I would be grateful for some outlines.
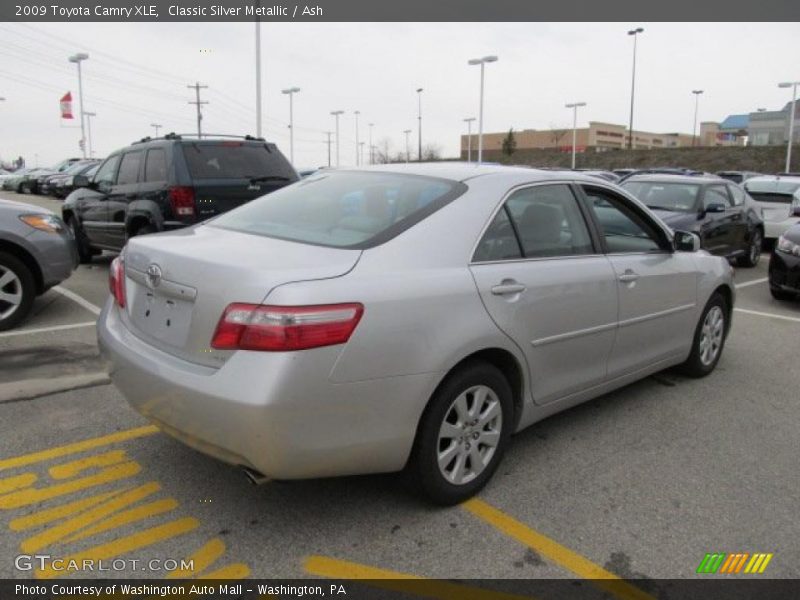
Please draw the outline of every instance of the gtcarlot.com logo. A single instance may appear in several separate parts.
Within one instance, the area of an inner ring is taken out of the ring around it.
[[[763,574],[767,566],[773,557],[773,553],[744,553],[706,553],[696,572],[702,574]]]

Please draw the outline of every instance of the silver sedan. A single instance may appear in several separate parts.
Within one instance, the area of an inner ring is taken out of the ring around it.
[[[112,361],[112,379],[135,409],[172,436],[201,451],[245,469],[253,480],[305,478],[408,470],[426,496],[441,504],[458,502],[477,492],[495,472],[512,434],[544,418],[675,364],[692,376],[708,375],[719,361],[731,323],[734,289],[730,264],[701,250],[695,234],[673,232],[634,198],[612,184],[577,173],[455,163],[323,171],[191,229],[133,238],[111,268],[111,295],[97,324],[101,346]]]

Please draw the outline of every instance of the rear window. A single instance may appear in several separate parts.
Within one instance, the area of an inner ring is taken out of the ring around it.
[[[230,141],[214,143],[188,143],[181,145],[192,179],[247,179],[271,177],[293,181],[298,178],[291,165],[276,148],[269,149],[266,144],[258,144]]]
[[[623,183],[622,187],[634,195],[638,199],[651,209],[658,209],[670,211],[687,212],[696,210],[699,186],[694,184],[633,181]]]
[[[749,180],[744,183],[745,189],[754,200],[763,202],[782,203],[791,204],[794,198],[800,198],[800,182],[775,179],[776,180]]]
[[[361,249],[383,243],[422,220],[460,195],[467,189],[463,183],[437,178],[389,173],[336,171],[316,174],[250,202],[215,219],[212,225],[263,236],[332,247]]]

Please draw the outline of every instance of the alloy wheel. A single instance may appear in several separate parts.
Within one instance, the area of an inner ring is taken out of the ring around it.
[[[467,484],[481,474],[492,461],[500,441],[503,423],[502,416],[502,407],[496,393],[490,388],[484,385],[476,385],[459,394],[447,410],[439,431],[437,450],[437,460],[440,472],[449,483],[457,485]]]
[[[760,232],[756,231],[753,236],[752,243],[750,249],[750,261],[753,266],[757,264],[760,258],[761,252],[761,248],[762,240]]]
[[[22,282],[15,272],[0,264],[0,320],[4,320],[8,318],[18,309],[22,302],[23,294],[23,287]]]
[[[724,333],[724,315],[722,309],[718,306],[713,306],[707,313],[703,323],[699,344],[699,357],[703,365],[708,366],[712,364],[717,357],[722,346]]]

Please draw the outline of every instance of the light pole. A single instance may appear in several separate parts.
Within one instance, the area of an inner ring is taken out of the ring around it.
[[[416,91],[418,95],[418,161],[421,162],[422,160],[422,127],[421,104],[421,93],[423,92],[423,88],[419,87]]]
[[[463,121],[467,123],[468,129],[468,163],[471,163],[472,142],[471,135],[471,125],[476,119],[473,117],[463,119]]]
[[[331,136],[333,132],[329,131],[324,132],[326,133],[327,139],[325,143],[327,147],[327,165],[330,169],[331,165]]]
[[[793,139],[793,134],[796,106],[797,88],[800,83],[800,81],[796,81],[792,82],[785,82],[777,84],[779,88],[787,88],[792,87],[793,89],[792,102],[790,112],[790,119],[786,161],[785,172],[791,172],[790,165],[791,167],[791,154]]]
[[[485,64],[497,61],[499,57],[492,55],[476,59],[470,59],[468,62],[469,65],[480,65],[480,90],[479,113],[479,126],[478,149],[478,163],[482,163],[482,157],[483,141],[482,137],[483,133],[483,112],[484,90],[484,74]]]
[[[81,121],[81,146],[83,158],[86,158],[86,144],[84,124],[83,99],[81,62],[88,59],[89,55],[86,53],[77,53],[69,57],[69,61],[77,64],[79,87],[79,97]]]
[[[368,123],[369,131],[369,158],[370,156],[369,163],[370,165],[374,164],[374,150],[372,140],[372,135],[374,123]]]
[[[290,162],[294,165],[294,156],[293,113],[293,95],[301,90],[297,87],[292,87],[287,89],[282,90],[282,93],[289,96],[290,119],[289,123],[290,135]]]
[[[576,148],[577,126],[577,108],[586,106],[586,102],[576,102],[574,103],[569,103],[564,106],[567,108],[571,108],[573,111],[573,126],[572,147],[572,151],[571,168],[574,170],[576,166]]]
[[[406,163],[409,163],[410,149],[410,147],[409,136],[412,130],[408,129],[403,131],[405,132],[404,133],[406,138]]]
[[[336,166],[339,167],[340,165],[340,144],[339,121],[339,116],[345,112],[342,110],[332,111],[333,112],[329,113],[335,117],[336,148]]]
[[[356,154],[356,166],[359,166],[359,119],[360,111],[354,111],[355,119],[355,132]]]
[[[260,18],[256,15],[255,24],[255,61],[256,107],[256,137],[262,137],[262,95],[261,72],[261,47],[260,24]],[[260,10],[261,2],[262,1],[258,0],[257,5]]]
[[[695,96],[695,107],[693,129],[692,147],[696,146],[697,138],[696,134],[698,113],[699,99],[700,95],[703,94],[703,90],[692,90],[692,92]]]
[[[155,137],[158,138],[158,132],[161,127],[162,129],[162,124],[152,123],[149,125],[155,129]]]
[[[644,30],[642,27],[627,31],[629,35],[634,37],[633,60],[631,92],[629,131],[628,149],[633,149],[633,126],[634,104],[635,81],[636,65],[636,55],[638,34],[641,34]]]
[[[97,117],[96,113],[92,112],[85,112],[84,115],[86,116],[87,120],[88,140],[88,144],[89,158],[93,158],[93,147],[92,138],[91,121],[91,117]]]
[[[363,165],[363,153],[365,142],[361,141],[359,145],[359,156],[360,164]]]

